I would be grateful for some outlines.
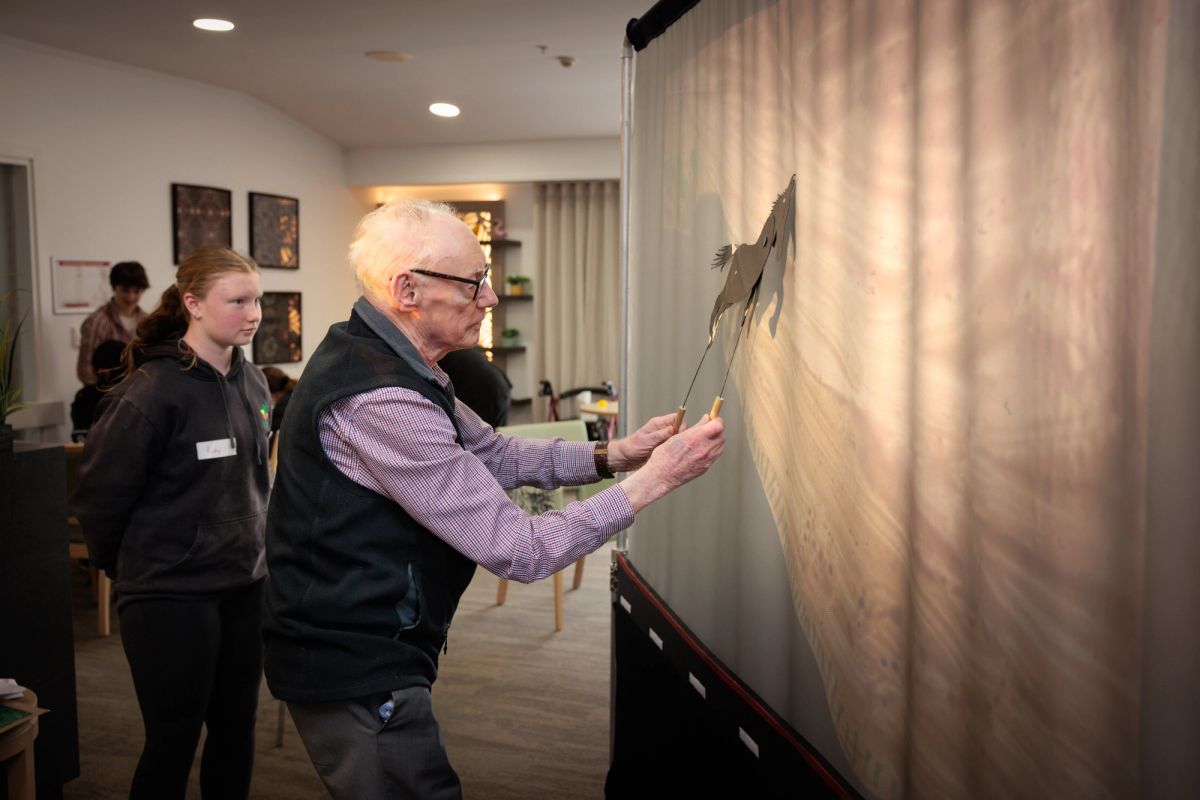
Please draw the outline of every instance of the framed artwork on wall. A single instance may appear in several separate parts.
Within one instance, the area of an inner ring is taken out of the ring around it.
[[[183,258],[200,246],[211,245],[232,246],[231,209],[232,191],[217,188],[171,183],[173,234],[173,263],[178,265]]]
[[[249,216],[250,254],[260,267],[271,268],[299,269],[299,199],[269,194],[249,192]]]
[[[264,292],[261,303],[262,319],[252,344],[253,362],[259,364],[293,363],[303,360],[301,332],[302,334],[301,292]]]

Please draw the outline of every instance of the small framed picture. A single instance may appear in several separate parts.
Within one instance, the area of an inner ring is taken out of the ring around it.
[[[262,319],[252,344],[253,362],[257,364],[295,363],[303,360],[301,292],[264,292],[261,303]]]
[[[210,245],[232,246],[231,191],[217,188],[171,183],[173,232],[173,263],[177,265],[190,253],[201,246]]]
[[[269,268],[299,269],[299,199],[263,193],[249,192],[249,219],[250,255],[260,267]]]

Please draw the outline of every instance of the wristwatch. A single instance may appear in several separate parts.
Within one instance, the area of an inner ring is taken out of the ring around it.
[[[601,478],[614,478],[615,475],[610,468],[608,462],[608,441],[598,441],[596,445],[594,452],[595,467],[598,474]]]

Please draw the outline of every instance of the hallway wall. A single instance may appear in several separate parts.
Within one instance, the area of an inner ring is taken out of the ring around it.
[[[301,291],[304,317],[303,348],[310,355],[330,324],[344,318],[357,293],[343,254],[356,222],[367,209],[346,185],[341,147],[254,98],[231,91],[0,36],[0,158],[32,162],[35,221],[35,313],[31,318],[37,347],[36,380],[25,387],[25,399],[70,402],[76,390],[74,335],[85,316],[54,314],[50,270],[51,257],[138,260],[146,267],[151,284],[141,304],[148,312],[173,279],[170,183],[189,183],[232,190],[233,247],[248,250],[248,191],[264,192],[300,198],[300,269],[262,271],[264,291]],[[298,376],[300,364],[287,367]]]

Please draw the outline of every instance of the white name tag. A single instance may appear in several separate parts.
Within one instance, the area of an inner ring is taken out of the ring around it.
[[[204,460],[236,456],[237,452],[236,440],[230,439],[220,439],[196,443],[197,453],[198,460]]]

